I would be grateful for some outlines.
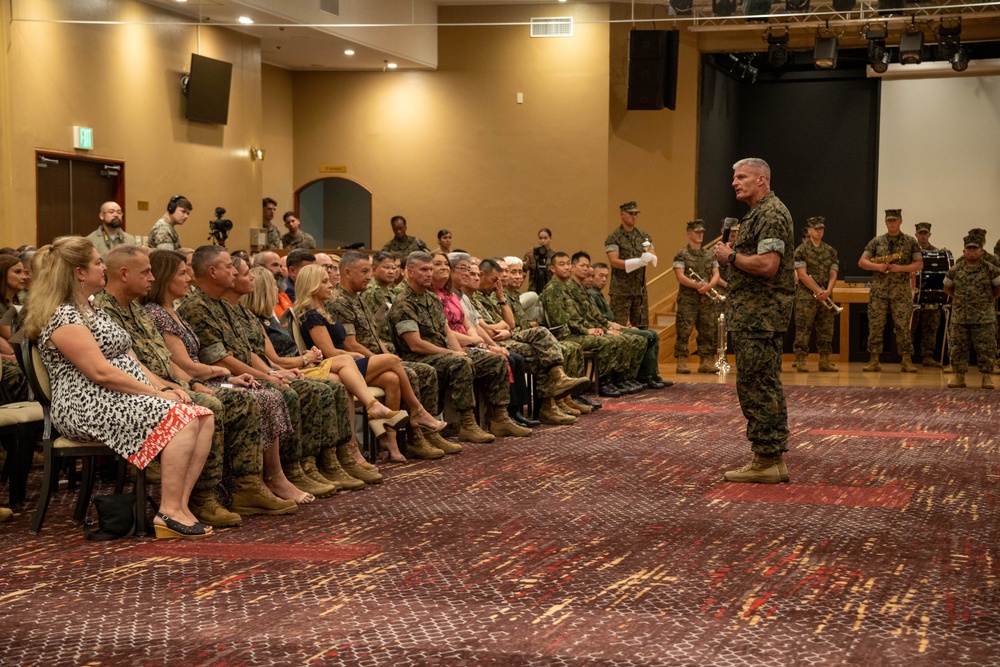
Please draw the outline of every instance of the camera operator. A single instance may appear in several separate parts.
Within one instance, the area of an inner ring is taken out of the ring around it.
[[[233,229],[233,224],[231,220],[223,218],[226,213],[226,209],[222,207],[215,207],[215,213],[216,219],[209,222],[210,228],[210,233],[207,240],[213,240],[214,245],[225,246],[229,233]]]
[[[181,246],[176,228],[187,220],[193,208],[191,202],[182,195],[174,195],[168,202],[165,215],[156,222],[150,231],[147,245],[153,249],[179,250]]]

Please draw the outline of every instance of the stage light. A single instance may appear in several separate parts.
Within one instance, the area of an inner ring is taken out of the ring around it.
[[[767,16],[771,10],[771,4],[770,0],[744,0],[744,14],[748,21],[768,22]]]
[[[831,36],[821,37],[817,36],[814,48],[814,66],[818,69],[836,69],[839,42],[836,36]]]
[[[878,0],[877,5],[877,10],[880,15],[885,15],[902,14],[907,0]]]
[[[963,72],[968,68],[969,60],[969,56],[965,49],[959,48],[950,60],[953,70],[957,72]]]
[[[768,29],[766,36],[766,40],[768,44],[768,60],[771,67],[776,68],[784,67],[787,63],[789,56],[788,41],[789,37],[787,29],[781,34],[775,34],[773,29]]]
[[[938,40],[938,57],[942,60],[951,61],[952,57],[961,50],[961,17],[956,20],[950,21],[943,19],[937,28],[936,32]]]
[[[810,0],[785,0],[785,4],[786,12],[792,13],[793,12],[806,12],[810,11]]]
[[[671,13],[679,15],[687,15],[691,13],[693,4],[693,0],[669,0],[669,5]]]
[[[735,12],[737,4],[737,0],[712,0],[712,12],[714,17],[731,17]]]
[[[922,60],[922,54],[924,39],[922,31],[911,29],[901,36],[899,47],[899,60],[902,65],[915,64],[920,64]]]
[[[888,28],[886,24],[867,24],[864,34],[868,42],[868,58],[874,72],[882,74],[886,72],[891,58],[889,53],[885,46],[885,42],[888,35]]]
[[[835,11],[840,12],[847,12],[851,11],[855,8],[856,4],[856,0],[833,0],[832,5]]]

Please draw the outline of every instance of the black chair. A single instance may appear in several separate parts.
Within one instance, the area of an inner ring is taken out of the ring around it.
[[[58,488],[59,473],[63,463],[69,461],[75,471],[75,459],[82,459],[81,482],[73,518],[77,524],[83,521],[93,488],[95,459],[102,456],[117,455],[105,444],[98,442],[79,442],[60,436],[53,427],[51,419],[51,385],[49,376],[37,347],[33,342],[25,340],[16,350],[26,376],[30,389],[42,407],[44,415],[44,429],[42,435],[44,461],[42,481],[38,503],[30,528],[30,534],[39,534],[52,493]],[[137,469],[134,483],[136,527],[136,536],[147,536],[145,472]],[[123,490],[128,463],[119,456],[119,469],[115,492],[120,494]]]
[[[2,391],[3,366],[0,364],[0,441],[7,450],[7,455],[1,478],[9,481],[9,502],[12,507],[25,501],[27,479],[29,475],[34,451],[35,434],[40,428],[44,418],[42,406],[36,401],[14,401]]]

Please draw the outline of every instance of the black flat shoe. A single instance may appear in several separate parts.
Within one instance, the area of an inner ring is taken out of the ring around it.
[[[593,410],[600,410],[604,405],[594,399],[582,394],[573,396],[573,400],[578,403],[589,406]]]
[[[527,417],[519,410],[508,413],[509,415],[514,422],[528,428],[533,428],[540,425],[542,422]]]

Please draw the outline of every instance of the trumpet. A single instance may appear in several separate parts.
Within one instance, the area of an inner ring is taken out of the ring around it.
[[[720,293],[713,287],[709,290],[708,295],[712,301],[715,301],[720,303],[725,302],[726,296]],[[708,282],[698,275],[692,268],[688,268],[687,272],[690,278],[697,282],[707,283]]]
[[[825,300],[821,301],[824,306],[830,310],[832,310],[835,314],[839,314],[843,311],[843,307],[838,306],[837,304],[833,302],[832,298],[828,296]]]

